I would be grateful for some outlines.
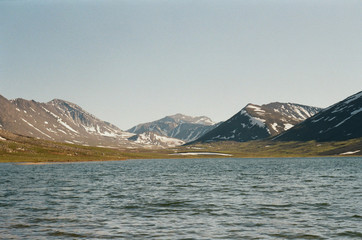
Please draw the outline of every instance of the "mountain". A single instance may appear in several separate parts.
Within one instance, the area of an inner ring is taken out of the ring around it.
[[[339,141],[362,137],[362,91],[361,91],[321,111],[317,114],[287,131],[274,138],[274,140],[285,141],[307,141],[312,140],[321,141]]]
[[[8,100],[0,95],[0,127],[6,130],[18,134],[48,140],[72,143],[83,145],[120,147],[139,146],[127,140],[132,134],[122,131],[117,127],[107,122],[101,120],[87,112],[77,105],[67,101],[56,99],[46,103],[37,102],[33,100],[29,101],[24,99],[19,98],[14,100]]]
[[[262,139],[279,134],[280,133],[287,130],[297,124],[312,116],[321,110],[320,108],[314,107],[291,103],[283,103],[276,102],[268,104],[262,105],[249,104],[231,118],[224,122],[214,129],[197,139],[195,142],[205,142],[222,141],[226,140],[243,142],[253,140]]]
[[[175,114],[177,115],[167,116],[161,119],[151,122],[138,125],[126,131],[133,133],[140,134],[150,132],[154,133],[161,136],[165,136],[179,139],[185,142],[192,141],[203,135],[217,126],[210,118],[204,116],[198,117],[193,117],[180,114]]]
[[[165,136],[161,136],[153,132],[143,132],[145,133],[137,134],[127,139],[146,146],[148,146],[147,145],[152,147],[156,145],[162,148],[174,147],[179,146],[185,144],[185,142],[179,139],[166,137]]]

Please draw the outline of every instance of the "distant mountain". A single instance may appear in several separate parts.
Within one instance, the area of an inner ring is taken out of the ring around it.
[[[164,136],[157,135],[156,133],[152,132],[144,132],[146,133],[137,134],[127,139],[146,146],[154,147],[152,146],[158,146],[163,148],[174,147],[179,146],[185,144],[185,142],[179,139],[166,137]]]
[[[133,133],[140,134],[150,132],[154,133],[161,136],[165,136],[179,139],[186,142],[192,141],[203,135],[217,126],[210,118],[204,116],[198,117],[193,117],[180,114],[175,114],[177,115],[168,116],[158,120],[151,122],[138,125],[126,131]]]
[[[56,99],[46,103],[42,103],[32,100],[30,101],[19,98],[14,100],[8,100],[0,95],[0,127],[8,131],[25,136],[29,136],[41,139],[73,143],[83,145],[102,146],[125,147],[138,145],[126,139],[134,134],[132,134],[122,131],[117,127],[107,122],[101,120],[87,112],[77,105],[67,101]]]
[[[205,142],[222,141],[226,140],[243,142],[253,140],[262,139],[279,134],[280,133],[287,130],[297,124],[312,116],[321,110],[320,108],[314,107],[291,103],[283,103],[275,102],[268,104],[259,106],[254,104],[249,104],[231,118],[224,122],[214,129],[197,139],[196,142]]]
[[[317,114],[287,131],[274,138],[274,140],[285,141],[307,141],[311,140],[322,141],[336,141],[347,140],[355,138],[362,138],[362,91],[361,91],[321,111]]]

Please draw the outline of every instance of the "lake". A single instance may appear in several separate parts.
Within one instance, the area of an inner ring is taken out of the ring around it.
[[[345,158],[299,158],[241,159],[231,158],[139,160],[39,165],[18,165],[6,163],[0,164],[0,239],[362,239],[362,158]]]

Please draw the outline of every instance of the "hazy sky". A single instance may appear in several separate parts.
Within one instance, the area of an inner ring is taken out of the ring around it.
[[[230,1],[224,0],[141,0],[115,1],[57,0],[42,1],[0,0],[0,94],[9,99],[22,98],[45,102],[58,98],[74,102],[87,111],[125,130],[137,124],[154,120],[177,113],[196,116],[205,115],[216,121],[226,120],[248,103],[263,104],[274,101],[289,102],[326,107],[350,95],[362,90],[362,0],[292,0],[249,0]]]

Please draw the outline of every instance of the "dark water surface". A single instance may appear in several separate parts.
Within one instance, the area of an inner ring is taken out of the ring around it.
[[[135,160],[115,162],[83,163],[43,165],[26,165],[0,164],[0,239],[362,239],[362,158],[290,158],[288,159],[197,159]]]

